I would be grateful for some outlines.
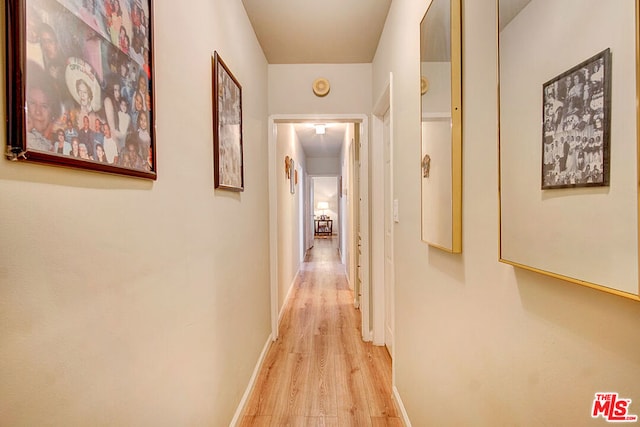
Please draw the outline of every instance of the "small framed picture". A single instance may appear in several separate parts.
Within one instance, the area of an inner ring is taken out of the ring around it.
[[[156,163],[153,74],[153,9],[151,0],[7,0],[7,108],[8,130],[6,155],[10,160],[36,162],[152,179],[156,179]]]
[[[243,149],[242,126],[242,87],[216,51],[213,57],[213,80],[214,164],[214,176],[215,188],[233,191],[244,191]]]
[[[543,129],[542,152],[542,189],[596,186],[609,186],[609,174],[611,91],[611,51],[606,49],[549,81],[543,85]]]

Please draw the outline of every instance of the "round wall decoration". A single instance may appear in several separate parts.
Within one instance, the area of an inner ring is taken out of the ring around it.
[[[421,95],[423,95],[428,91],[429,87],[429,82],[427,78],[423,76],[421,76]]]
[[[313,83],[312,87],[313,89],[314,94],[320,97],[324,97],[325,96],[329,93],[330,89],[330,85],[328,80],[324,78],[317,78]]]

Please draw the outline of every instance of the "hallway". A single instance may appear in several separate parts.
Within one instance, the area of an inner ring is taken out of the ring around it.
[[[391,360],[385,347],[377,347],[362,341],[360,329],[360,312],[353,307],[353,294],[348,285],[338,254],[337,239],[315,239],[315,246],[308,252],[283,313],[278,339],[269,350],[245,410],[241,426],[402,426],[392,400],[391,382]]]

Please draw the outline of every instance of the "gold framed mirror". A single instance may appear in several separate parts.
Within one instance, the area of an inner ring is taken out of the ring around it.
[[[421,110],[421,192],[422,240],[431,246],[452,253],[462,253],[462,121],[461,0],[433,0],[420,24]]]
[[[637,101],[640,97],[638,67],[638,0],[603,2],[596,0],[565,0],[558,2],[543,0],[498,0],[499,90],[500,244],[500,261],[514,266],[639,301],[639,212],[638,129],[639,115]]]

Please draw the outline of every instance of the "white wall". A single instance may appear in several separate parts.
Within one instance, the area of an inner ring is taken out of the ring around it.
[[[451,113],[451,62],[421,62],[421,75],[426,77],[429,82],[429,87],[427,92],[421,96],[422,110],[422,114],[429,113]]]
[[[371,107],[371,64],[270,64],[269,69],[269,114],[319,114],[323,113],[336,114],[363,113],[370,111]],[[329,94],[323,97],[317,97],[312,90],[312,84],[319,76],[328,79],[331,87]]]
[[[156,56],[157,182],[30,164],[21,164],[0,160],[0,324],[0,425],[228,425],[270,332],[267,166],[267,64],[240,1],[193,0],[188,7],[176,2],[155,2]],[[245,189],[243,193],[213,191],[211,57],[216,49],[243,86]]]
[[[302,260],[302,248],[301,241],[303,234],[303,228],[301,222],[303,208],[302,199],[303,192],[302,177],[304,173],[306,158],[292,123],[277,124],[276,158],[277,162],[276,169],[277,191],[277,218],[278,236],[277,240],[278,260],[278,310],[281,311],[296,276]],[[290,193],[290,180],[286,178],[284,163],[286,156],[293,158],[298,174],[298,183],[295,187],[295,194]]]
[[[340,159],[337,157],[309,157],[307,160],[308,173],[312,175],[333,175],[331,176],[339,175],[341,170]]]
[[[495,0],[464,1],[463,62],[463,171],[463,254],[449,255],[420,242],[420,166],[419,23],[430,1],[425,0],[394,0],[373,65],[374,98],[380,94],[391,70],[394,76],[393,92],[395,156],[394,189],[400,208],[400,222],[395,225],[396,280],[395,367],[397,389],[414,426],[437,425],[602,425],[602,420],[592,420],[589,413],[595,392],[611,390],[634,400],[631,409],[640,414],[640,343],[634,338],[640,326],[640,303],[511,267],[498,262],[497,57]]]

